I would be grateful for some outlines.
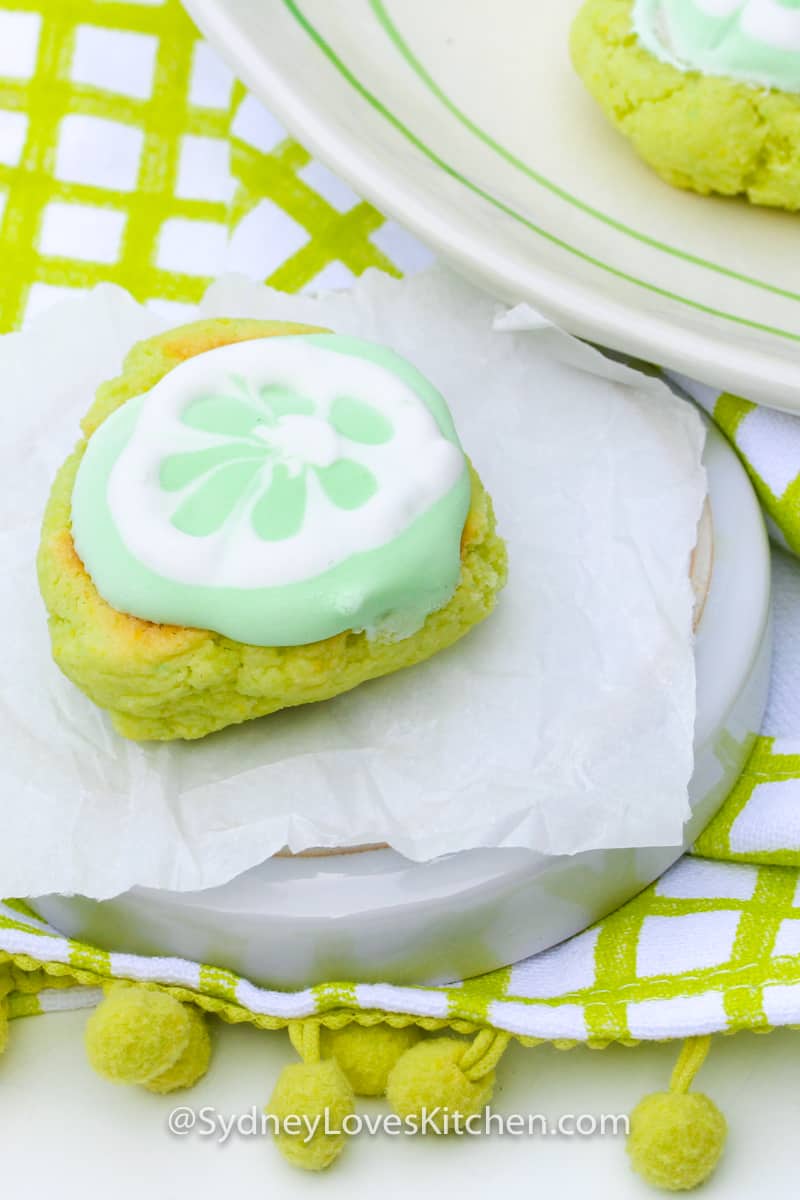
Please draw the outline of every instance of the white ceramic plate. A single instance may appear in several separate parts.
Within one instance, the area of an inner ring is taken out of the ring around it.
[[[576,335],[677,368],[703,381],[788,411],[800,411],[800,216],[751,207],[745,201],[707,198],[677,191],[660,181],[608,124],[570,68],[567,33],[581,0],[231,0],[185,0],[189,12],[238,73],[305,145],[338,171],[355,189],[425,239],[467,274],[506,300],[525,299]]]
[[[50,894],[34,902],[41,915],[65,935],[121,952],[179,956],[227,967],[259,984],[298,988],[329,979],[439,983],[484,972],[552,946],[622,904],[664,871],[683,851],[681,846],[584,852],[574,856],[548,857],[522,849],[480,849],[413,863],[393,850],[377,848],[363,852],[269,859],[220,887],[189,894],[135,888],[106,902]],[[711,428],[705,450],[713,524],[714,566],[696,642],[697,702],[694,772],[690,786],[692,816],[684,830],[687,847],[715,814],[738,777],[763,717],[769,674],[769,554],[760,508],[741,464],[719,431]],[[695,565],[695,578],[707,581],[708,559]]]

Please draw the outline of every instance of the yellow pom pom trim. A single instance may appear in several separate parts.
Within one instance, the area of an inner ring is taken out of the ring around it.
[[[184,1006],[184,1011],[189,1021],[189,1040],[184,1050],[172,1066],[154,1078],[147,1081],[144,1086],[150,1091],[162,1094],[191,1087],[206,1074],[210,1062],[211,1052],[211,1043],[206,1022],[202,1014],[194,1007]]]
[[[445,1037],[422,1041],[402,1055],[389,1074],[386,1091],[390,1104],[401,1117],[422,1119],[426,1111],[430,1114],[436,1109],[441,1109],[435,1127],[444,1131],[450,1131],[457,1127],[456,1117],[464,1118],[482,1111],[491,1098],[495,1081],[494,1066],[508,1043],[508,1036],[485,1031],[471,1043]]]
[[[415,1026],[411,1025],[401,1028],[395,1028],[387,1024],[365,1027],[354,1022],[337,1030],[321,1029],[321,1052],[324,1058],[334,1057],[348,1079],[356,1095],[369,1096],[380,1096],[385,1092],[389,1074],[400,1057],[421,1039],[421,1031]]]
[[[726,1122],[716,1105],[704,1094],[662,1092],[646,1096],[632,1112],[628,1148],[633,1166],[641,1176],[654,1186],[670,1190],[688,1190],[694,1188],[710,1176],[721,1156],[726,1136]]]
[[[15,983],[10,963],[0,964],[0,998],[6,997],[15,987]]]
[[[345,1118],[354,1112],[353,1093],[347,1078],[334,1058],[323,1061],[295,1063],[283,1069],[265,1112],[280,1124],[276,1139],[279,1149],[291,1164],[309,1170],[320,1171],[330,1166],[343,1150],[347,1136],[342,1127]]]
[[[195,1081],[206,1069],[210,1052],[207,1033],[201,1016],[163,991],[119,983],[112,986],[104,999],[90,1017],[86,1029],[86,1047],[90,1064],[98,1073],[114,1082],[144,1084],[155,1090],[171,1090]]]
[[[689,1093],[688,1087],[707,1054],[710,1038],[688,1038],[676,1065],[669,1091],[647,1095],[632,1112],[627,1147],[634,1169],[650,1184],[668,1190],[690,1190],[706,1180],[714,1170],[723,1151],[727,1130],[725,1118],[711,1099],[704,1095]]]

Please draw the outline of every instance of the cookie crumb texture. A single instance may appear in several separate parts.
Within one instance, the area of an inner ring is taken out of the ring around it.
[[[704,194],[745,195],[752,203],[795,211],[800,210],[800,96],[690,71],[684,72],[658,60],[640,45],[632,26],[633,0],[587,0],[571,30],[571,55],[577,73],[616,128],[629,139],[638,153],[664,180],[674,186]]]
[[[243,644],[206,630],[155,624],[115,610],[100,597],[76,552],[71,533],[71,497],[77,471],[89,437],[108,415],[128,400],[149,389],[172,368],[185,359],[222,344],[272,335],[320,331],[272,322],[221,319],[194,323],[140,343],[129,354],[121,376],[100,388],[96,401],[81,426],[85,435],[56,478],[45,514],[38,560],[39,583],[48,612],[53,657],[65,675],[102,708],[108,710],[117,732],[134,740],[196,739],[223,728],[289,707],[331,698],[369,680],[423,661],[460,638],[490,613],[506,577],[506,547],[497,535],[491,501],[473,470],[472,501],[461,542],[462,569],[456,592],[446,606],[430,615],[418,633],[395,643],[370,642],[364,633],[346,632],[320,642],[291,647],[259,647]]]

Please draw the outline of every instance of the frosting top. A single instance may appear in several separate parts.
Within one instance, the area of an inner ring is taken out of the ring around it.
[[[460,540],[472,493],[469,471],[444,399],[412,365],[383,346],[331,334],[305,334],[264,338],[223,346],[193,357],[170,371],[148,392],[114,411],[91,437],[78,471],[72,496],[72,531],[76,549],[101,596],[116,609],[155,622],[206,628],[251,645],[301,645],[353,628],[386,639],[408,636],[453,595],[460,572]]]
[[[800,0],[635,0],[633,12],[634,28],[642,44],[655,56],[683,70],[697,70],[707,75],[725,76],[758,86],[774,88],[787,92],[800,92]]]

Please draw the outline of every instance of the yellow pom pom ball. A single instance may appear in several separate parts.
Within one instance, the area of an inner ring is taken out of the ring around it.
[[[151,1091],[162,1094],[191,1087],[207,1072],[211,1055],[211,1043],[206,1022],[202,1014],[193,1007],[185,1006],[184,1011],[189,1021],[189,1040],[184,1050],[174,1064],[165,1071],[145,1083],[145,1087]]]
[[[430,1115],[435,1108],[443,1109],[435,1122],[438,1128],[452,1128],[451,1124],[445,1122],[445,1117],[458,1115],[465,1117],[481,1112],[491,1098],[495,1079],[493,1071],[475,1081],[470,1080],[461,1069],[459,1063],[470,1044],[450,1038],[436,1038],[422,1041],[403,1054],[389,1074],[386,1091],[387,1097],[394,1110],[404,1119],[413,1116],[421,1119],[425,1109]]]
[[[283,1069],[265,1112],[282,1124],[275,1137],[281,1151],[291,1164],[310,1170],[319,1171],[329,1167],[345,1147],[346,1135],[342,1130],[343,1119],[354,1112],[353,1092],[347,1078],[334,1058],[312,1063],[295,1063]]]
[[[414,1025],[396,1029],[384,1023],[369,1028],[353,1023],[338,1030],[321,1029],[321,1048],[323,1057],[334,1057],[347,1077],[355,1094],[365,1096],[380,1096],[385,1092],[389,1073],[403,1054],[419,1041],[422,1032]]]
[[[646,1096],[632,1112],[627,1147],[634,1169],[650,1184],[668,1190],[688,1190],[697,1186],[711,1175],[722,1153],[727,1131],[725,1118],[714,1103],[704,1094],[660,1092]]]
[[[12,990],[24,990],[15,980],[10,966],[7,962],[0,965],[0,998],[7,996]],[[33,974],[33,972],[25,972],[19,971],[19,975],[23,978]]]
[[[147,988],[118,984],[112,987],[87,1022],[85,1039],[89,1062],[98,1073],[114,1082],[146,1084],[174,1068],[189,1046],[192,1027],[188,1009],[167,993]]]

